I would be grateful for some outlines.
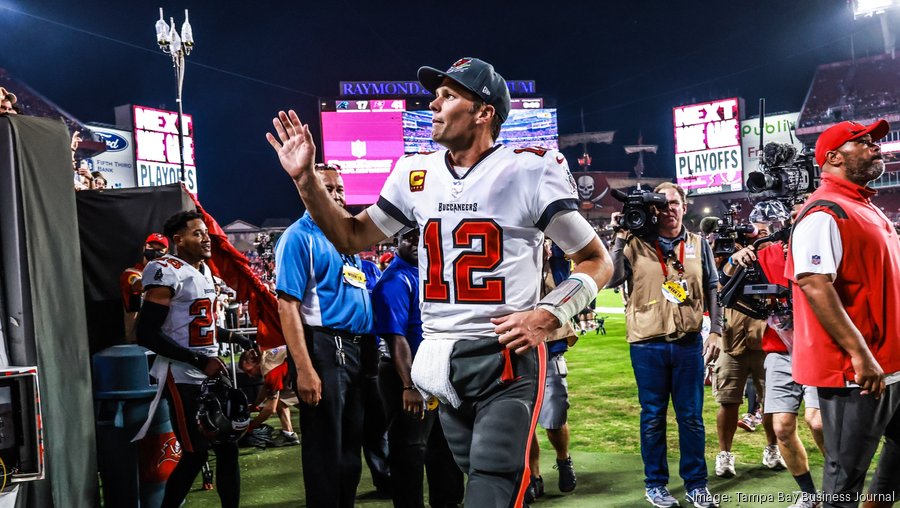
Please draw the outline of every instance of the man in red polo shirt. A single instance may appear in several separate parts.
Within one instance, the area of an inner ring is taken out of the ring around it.
[[[874,142],[889,133],[888,122],[881,120],[867,126],[846,120],[824,131],[817,140],[815,157],[822,170],[821,185],[804,206],[795,223],[785,274],[794,282],[793,295],[795,324],[793,364],[793,378],[800,384],[818,387],[826,452],[822,506],[856,507],[862,498],[871,506],[897,498],[900,479],[900,323],[900,240],[889,220],[870,200],[877,193],[866,185],[882,175],[885,167],[879,145]],[[883,435],[886,441],[866,498],[860,497],[866,473]]]
[[[147,263],[168,253],[169,241],[165,235],[158,233],[151,233],[146,239],[144,244],[142,260],[133,266],[125,269],[120,275],[120,287],[125,313],[124,317],[125,337],[127,343],[136,343],[135,330],[136,318],[141,305],[143,292],[142,273]]]

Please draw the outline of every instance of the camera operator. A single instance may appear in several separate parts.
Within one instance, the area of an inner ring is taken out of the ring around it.
[[[717,273],[711,248],[705,238],[687,231],[682,223],[687,208],[684,189],[666,181],[654,190],[665,195],[665,205],[655,205],[649,213],[657,222],[650,234],[639,236],[630,231],[618,230],[611,253],[615,271],[607,287],[615,287],[627,281],[630,293],[626,306],[627,337],[641,406],[641,453],[644,464],[646,497],[656,507],[678,506],[678,501],[666,490],[669,477],[666,455],[666,414],[670,397],[674,405],[679,432],[680,458],[679,472],[684,481],[687,502],[696,507],[719,506],[707,489],[707,467],[704,455],[705,431],[702,417],[704,364],[718,356],[722,325],[722,314],[716,298]],[[709,311],[712,322],[709,339],[702,345],[700,333],[705,309]],[[613,214],[616,222],[623,214]]]
[[[720,450],[716,458],[716,476],[731,477],[735,475],[735,458],[731,450],[738,423],[739,408],[743,400],[744,388],[748,378],[752,376],[758,398],[762,399],[765,392],[765,369],[764,334],[767,330],[766,319],[756,319],[736,309],[724,309],[725,323],[721,346],[721,353],[715,365],[715,397],[720,406],[717,415],[717,431]],[[754,239],[763,239],[789,221],[789,213],[782,203],[774,200],[758,202],[749,215],[755,232],[742,241],[752,243]],[[751,245],[734,252],[723,264],[719,282],[723,286],[734,273],[738,266],[748,267],[756,261],[756,249],[766,249],[772,242],[765,242],[755,247]],[[766,411],[762,423],[765,431],[767,445],[763,450],[762,461],[768,468],[778,470],[787,467],[778,449],[771,413]]]
[[[818,387],[827,456],[823,480],[824,506],[857,506],[869,465],[883,436],[885,440],[880,461],[869,488],[867,506],[876,501],[896,500],[900,483],[900,284],[900,241],[889,220],[870,200],[877,192],[867,185],[884,173],[883,155],[876,141],[888,134],[890,127],[884,119],[867,126],[846,120],[825,130],[816,141],[815,157],[822,170],[821,183],[798,215],[789,249],[785,275],[794,281],[793,292],[795,327],[793,377],[797,382]]]
[[[821,416],[816,388],[799,384],[792,377],[792,362],[791,351],[788,346],[793,344],[791,329],[783,340],[772,326],[766,326],[762,339],[762,348],[765,353],[765,417],[771,419],[779,450],[787,467],[803,493],[792,508],[818,507],[814,482],[810,473],[807,452],[798,435],[796,423],[801,404],[805,404],[805,419],[821,452],[825,456]],[[784,287],[790,286],[788,280],[784,277],[786,246],[781,240],[755,250],[752,246],[738,251],[732,257],[733,265],[724,267],[720,282],[724,284],[731,275],[740,267],[758,266],[768,282]],[[799,204],[792,213],[792,217],[799,209]]]

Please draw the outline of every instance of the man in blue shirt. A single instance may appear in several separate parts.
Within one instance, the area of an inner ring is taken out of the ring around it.
[[[394,507],[423,507],[423,465],[428,469],[429,503],[432,507],[456,506],[462,502],[464,493],[463,474],[456,464],[445,439],[435,409],[426,409],[422,396],[412,383],[411,376],[412,361],[422,339],[422,321],[419,308],[418,277],[418,229],[414,229],[401,237],[394,261],[389,265],[373,291],[372,300],[375,316],[375,332],[387,341],[391,350],[393,363],[382,362],[379,376],[379,380],[389,424],[390,464]]]
[[[276,245],[276,286],[281,324],[296,372],[296,391],[301,400],[300,415],[303,473],[307,505],[319,507],[353,507],[361,472],[360,454],[364,414],[362,393],[365,366],[372,363],[375,352],[374,338],[369,335],[372,327],[372,310],[359,257],[340,254],[326,238],[309,214],[305,214],[285,231]],[[345,204],[342,177],[333,167],[319,165],[316,169],[330,197],[341,207]]]

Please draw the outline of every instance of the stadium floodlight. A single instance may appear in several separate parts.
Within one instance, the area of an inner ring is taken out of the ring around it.
[[[159,8],[160,18],[156,22],[155,26],[157,42],[161,50],[171,56],[176,78],[176,101],[178,108],[178,119],[177,123],[179,148],[180,172],[180,181],[185,182],[185,176],[183,126],[183,114],[182,95],[184,75],[184,60],[192,51],[194,44],[194,40],[190,23],[188,10],[185,8],[185,18],[180,35],[176,27],[174,18],[170,18],[170,22],[166,23],[162,8]]]
[[[890,9],[900,7],[900,0],[852,0],[854,19],[865,16],[872,16],[877,14],[881,14]]]

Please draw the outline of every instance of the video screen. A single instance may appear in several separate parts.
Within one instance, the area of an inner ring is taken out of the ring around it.
[[[385,181],[397,160],[404,155],[403,122],[401,111],[325,111],[321,113],[323,144],[323,159],[326,163],[339,165],[344,182],[347,205],[368,205],[376,202]]]
[[[558,136],[557,109],[512,109],[501,129],[498,142],[515,148],[536,147],[558,149]],[[428,152],[440,150],[445,148],[431,140],[432,118],[433,114],[429,109],[420,111],[404,111],[402,119],[404,151],[408,153]]]
[[[345,197],[348,205],[368,205],[376,202],[385,181],[399,158],[406,154],[442,150],[442,146],[431,140],[432,112],[428,110],[403,111],[407,103],[402,100],[340,100],[328,105],[329,110],[321,111],[323,162],[340,165],[345,187]],[[515,102],[508,118],[502,127],[498,142],[516,148],[531,147],[558,148],[557,109],[543,109],[541,99],[522,99]]]

